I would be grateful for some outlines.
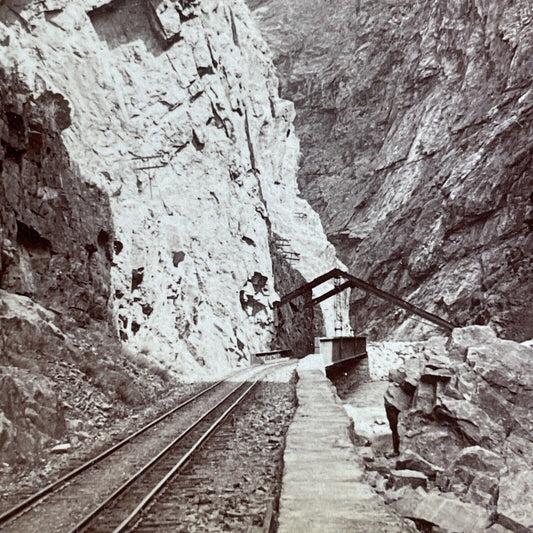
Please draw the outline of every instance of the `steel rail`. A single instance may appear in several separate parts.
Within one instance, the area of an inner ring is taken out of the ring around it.
[[[68,533],[78,533],[84,529],[102,510],[115,500],[148,470],[159,461],[174,447],[197,426],[214,411],[218,408],[230,397],[245,385],[241,383],[220,400],[217,404],[212,407],[194,422],[154,457],[127,480],[118,488],[104,501],[97,506],[87,515],[78,522]]]
[[[113,533],[122,533],[139,515],[152,501],[164,487],[188,461],[194,453],[211,435],[222,423],[233,410],[238,406],[257,384],[259,379],[250,384],[246,389],[228,409],[209,427],[189,450],[174,466],[144,498],[130,514],[118,527],[113,530]]]
[[[50,494],[63,488],[67,482],[101,461],[136,438],[176,412],[234,376],[235,373],[218,381],[189,398],[122,440],[63,476],[54,482],[48,485],[23,501],[0,515],[0,529],[4,528],[5,524],[21,515],[31,507],[43,499]]]

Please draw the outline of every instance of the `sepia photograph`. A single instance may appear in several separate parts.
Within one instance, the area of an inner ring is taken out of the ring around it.
[[[533,0],[0,0],[0,533],[533,533]]]

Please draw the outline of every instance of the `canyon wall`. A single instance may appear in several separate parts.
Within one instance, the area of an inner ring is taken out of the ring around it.
[[[281,80],[281,95],[294,101],[297,113],[295,125],[303,147],[299,182],[303,194],[320,214],[327,235],[351,273],[458,324],[490,324],[502,335],[519,341],[533,337],[533,316],[529,302],[533,281],[532,253],[533,249],[533,88],[532,84],[533,8],[528,0],[507,3],[496,0],[471,0],[430,2],[321,0],[249,0],[249,5],[273,52]],[[425,329],[418,321],[406,320],[406,314],[364,294],[353,293],[352,318],[356,331],[376,337],[390,336],[405,337]]]
[[[186,377],[222,371],[248,362],[251,352],[267,350],[277,342],[293,342],[287,332],[276,332],[274,302],[297,281],[308,280],[338,265],[333,247],[326,240],[318,216],[299,195],[296,180],[299,146],[293,126],[294,106],[278,97],[278,85],[269,51],[241,0],[166,1],[147,0],[99,2],[54,0],[35,2],[8,0],[0,5],[1,157],[1,220],[2,242],[1,289],[19,298],[19,303],[3,310],[3,359],[23,349],[24,311],[14,327],[14,309],[24,309],[33,301],[42,316],[56,323],[58,355],[68,327],[100,332],[110,351],[126,348],[146,355]],[[298,351],[309,345],[313,333],[297,318],[293,319],[302,336],[293,346]],[[332,305],[323,307],[326,319]],[[94,336],[92,350],[99,350]]]

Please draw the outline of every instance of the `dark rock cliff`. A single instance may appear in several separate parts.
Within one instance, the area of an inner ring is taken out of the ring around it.
[[[63,332],[83,331],[87,337],[98,330],[107,340],[107,346],[116,349],[111,331],[110,282],[112,229],[109,202],[106,194],[82,179],[76,165],[72,163],[60,133],[71,124],[71,108],[61,95],[47,90],[36,98],[27,86],[4,71],[0,71],[0,389],[0,458],[10,464],[31,460],[39,454],[43,442],[49,443],[65,434],[66,424],[61,396],[67,396],[55,365],[68,365],[78,348],[82,354],[83,336],[79,334],[76,347]],[[95,342],[91,338],[83,348],[94,350]]]
[[[298,297],[287,305],[276,307],[276,335],[273,348],[282,349],[291,349],[295,356],[304,356],[314,352],[314,337],[325,335],[324,318],[319,306],[303,307],[311,298],[311,293]],[[275,288],[279,295],[283,295],[306,283],[305,279],[293,266],[291,257],[283,246],[279,236],[275,235],[270,239],[270,249],[272,260]]]
[[[304,195],[319,213],[328,236],[341,258],[354,274],[460,324],[492,324],[502,335],[519,340],[533,337],[533,316],[529,302],[533,281],[533,196],[533,89],[532,85],[533,9],[527,0],[510,3],[472,0],[429,2],[314,1],[296,0],[288,5],[280,0],[248,2],[265,37],[273,50],[282,82],[282,96],[296,102],[296,130],[301,139],[302,155],[299,183]],[[369,297],[357,294],[351,299],[355,329],[379,336],[393,332],[400,336],[418,325],[410,320],[401,325],[405,315]]]
[[[0,173],[2,185],[0,189],[0,228],[1,234],[0,289],[27,296],[58,314],[68,314],[82,325],[92,319],[109,321],[110,272],[112,257],[112,238],[111,213],[107,196],[95,186],[83,180],[70,158],[61,138],[61,131],[70,125],[70,108],[68,102],[59,94],[47,91],[37,98],[32,97],[31,90],[0,72]]]

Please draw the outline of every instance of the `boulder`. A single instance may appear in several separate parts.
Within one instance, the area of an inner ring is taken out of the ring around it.
[[[492,343],[498,339],[493,329],[488,326],[480,326],[476,325],[459,328],[455,328],[452,333],[448,346],[448,349],[451,354],[459,354],[464,357],[469,347]]]
[[[472,446],[463,449],[458,454],[452,464],[452,469],[460,467],[466,467],[472,471],[481,472],[491,472],[498,476],[504,471],[505,467],[504,460],[501,455],[479,446]]]
[[[413,470],[404,469],[400,470],[392,470],[390,473],[390,480],[393,488],[397,489],[402,487],[409,486],[414,489],[421,487],[425,489],[427,488],[428,480],[427,476],[420,472]]]
[[[497,445],[501,443],[505,435],[505,431],[504,427],[492,421],[489,415],[479,406],[466,400],[458,400],[453,398],[443,397],[438,399],[435,409],[435,413],[437,417],[447,421],[452,421],[456,430],[462,434],[468,443],[479,444],[488,444]]]
[[[407,486],[395,492],[395,493],[391,499],[391,504],[397,513],[404,517],[412,517],[415,513],[415,511],[420,502],[426,497],[426,491],[422,488],[413,489]]]
[[[415,409],[419,410],[425,414],[429,416],[432,412],[435,404],[436,395],[436,391],[435,386],[431,383],[423,382],[421,381],[416,388],[416,389],[413,401],[413,405]]]
[[[533,410],[533,350],[522,344],[496,338],[492,329],[484,327],[470,327],[454,330],[448,347],[451,351],[460,349],[464,362],[441,354],[423,357],[424,365],[411,395],[405,393],[406,371],[398,369],[394,383],[390,385],[386,395],[390,423],[400,456],[396,462],[397,469],[412,469],[424,473],[432,483],[445,491],[453,491],[464,500],[498,512],[504,527],[511,528],[531,527],[531,514],[529,502],[524,496],[530,490],[533,477],[533,422],[530,415]]]
[[[484,507],[484,508],[496,510],[499,489],[500,479],[499,477],[492,474],[478,474],[472,481],[466,490],[465,497],[468,501]]]
[[[409,518],[442,528],[448,531],[458,533],[485,533],[485,529],[489,524],[489,515],[485,510],[475,505],[462,502],[456,499],[441,496],[431,491],[423,497],[416,507],[408,517]]]
[[[33,374],[23,369],[12,368],[4,370],[0,377],[0,408],[11,421],[21,426],[31,423],[41,432],[54,438],[58,438],[64,433],[66,426],[61,405],[57,396],[52,388],[51,382],[45,377]]]
[[[510,454],[507,458],[506,462],[508,470],[502,477],[499,483],[498,514],[498,523],[507,528],[517,533],[533,532],[533,507],[531,503],[531,496],[533,493],[533,472],[522,459],[518,457],[514,454]]]
[[[403,452],[396,462],[396,468],[401,470],[405,469],[418,471],[426,475],[428,479],[434,480],[438,473],[443,473],[444,469],[431,463],[416,453],[408,449]]]
[[[512,393],[517,393],[520,387],[526,387],[533,390],[533,349],[515,342],[497,339],[492,343],[469,348],[467,354],[467,361],[477,374],[493,386],[505,389]]]
[[[504,456],[509,469],[517,471],[525,469],[533,470],[533,440],[531,434],[526,427],[525,429],[518,426],[512,429],[505,441],[506,447],[504,451]]]
[[[420,411],[410,411],[399,413],[398,424],[398,436],[400,443],[400,453],[407,449],[409,449],[421,456],[427,461],[442,468],[446,468],[454,457],[465,445],[463,438],[456,431],[451,431],[449,427],[443,426],[440,421],[430,420]]]
[[[51,438],[59,438],[64,434],[66,427],[62,406],[48,379],[23,369],[12,367],[3,367],[0,377],[0,460],[10,463],[14,461],[32,461],[39,456],[40,443],[44,440]]]
[[[494,506],[497,500],[500,476],[505,469],[504,459],[500,455],[479,446],[466,447],[458,453],[455,459],[446,472],[446,476],[448,480],[447,489],[467,496],[469,501],[487,507]]]

